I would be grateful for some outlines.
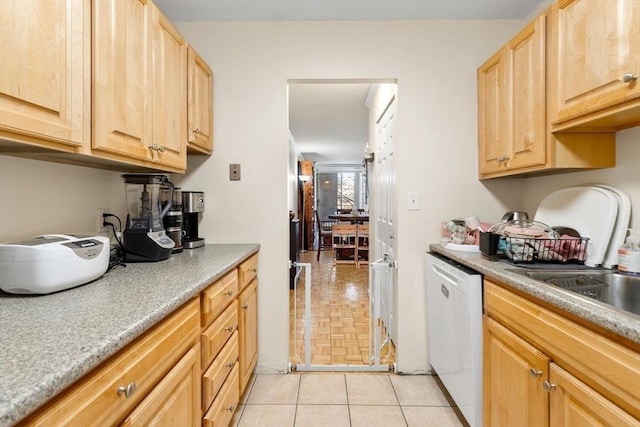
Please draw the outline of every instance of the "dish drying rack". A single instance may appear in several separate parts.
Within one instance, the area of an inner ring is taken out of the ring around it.
[[[504,255],[516,262],[530,262],[539,261],[551,263],[566,263],[570,262],[579,263],[584,263],[587,258],[587,249],[589,238],[578,237],[574,238],[549,239],[511,237],[504,237],[505,242]]]
[[[531,238],[504,236],[496,233],[489,232],[480,234],[480,249],[483,254],[493,257],[507,258],[514,263],[531,263],[538,262],[558,264],[572,263],[577,264],[584,264],[587,258],[587,251],[589,239],[585,237],[563,238],[552,239],[548,238]]]

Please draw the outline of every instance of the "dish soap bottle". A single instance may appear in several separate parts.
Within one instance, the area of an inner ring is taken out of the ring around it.
[[[637,247],[636,242],[636,238],[631,235],[626,238],[625,244],[618,248],[618,270],[621,272],[636,273],[640,273],[640,248]]]

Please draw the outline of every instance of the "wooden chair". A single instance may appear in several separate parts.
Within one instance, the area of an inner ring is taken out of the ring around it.
[[[369,263],[369,222],[365,222],[357,225],[357,247],[356,249],[357,257],[356,265],[359,269],[361,263],[365,265]]]
[[[352,264],[356,265],[357,261],[357,225],[345,222],[337,222],[332,227],[333,265],[340,264]]]
[[[332,245],[331,241],[332,235],[332,226],[337,222],[333,220],[327,221],[320,221],[319,215],[317,210],[315,210],[314,214],[316,225],[316,233],[318,246],[317,253],[317,260],[321,259],[320,258],[320,252],[325,249],[332,249]]]

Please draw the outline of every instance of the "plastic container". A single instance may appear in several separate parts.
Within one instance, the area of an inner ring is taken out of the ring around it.
[[[621,272],[636,273],[640,273],[640,250],[636,243],[636,238],[633,236],[628,236],[626,239],[624,244],[618,248],[618,270]]]

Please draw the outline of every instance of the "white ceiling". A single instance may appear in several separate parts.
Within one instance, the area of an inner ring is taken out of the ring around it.
[[[331,20],[336,21],[355,20],[362,21],[444,19],[458,20],[465,19],[524,19],[540,4],[548,0],[154,0],[158,6],[171,21],[278,21]],[[326,163],[362,163],[364,146],[368,137],[368,110],[364,104],[370,84],[316,84],[296,83],[289,86],[289,120],[290,130],[305,159]]]
[[[289,129],[304,159],[322,163],[361,163],[363,159],[363,151],[368,138],[368,118],[369,110],[364,104],[371,84],[361,83],[352,84],[342,83],[290,83],[289,88]]]
[[[357,20],[361,21],[443,19],[525,19],[542,0],[154,0],[158,6],[171,21],[287,21],[326,20]]]

